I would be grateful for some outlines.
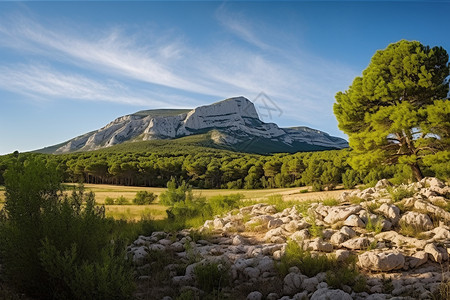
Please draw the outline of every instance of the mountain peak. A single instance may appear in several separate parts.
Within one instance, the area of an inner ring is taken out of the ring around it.
[[[172,139],[214,131],[221,138],[211,139],[214,144],[240,151],[267,153],[274,152],[290,152],[348,148],[348,143],[342,139],[330,136],[323,132],[305,127],[283,129],[272,123],[265,123],[259,119],[255,106],[251,101],[241,96],[226,99],[209,105],[201,106],[191,110],[183,109],[170,109],[146,110],[120,117],[98,130],[80,136],[59,145],[47,148],[48,149],[58,149],[53,153],[64,153],[78,151],[86,151],[104,148],[127,142],[163,139]]]

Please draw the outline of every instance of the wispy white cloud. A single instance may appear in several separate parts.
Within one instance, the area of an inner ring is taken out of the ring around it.
[[[23,63],[18,66],[0,66],[0,87],[17,93],[74,99],[111,101],[155,107],[170,106],[191,106],[195,101],[192,96],[185,96],[186,92],[220,99],[231,96],[242,95],[251,99],[263,91],[276,101],[285,115],[302,122],[317,124],[332,115],[331,108],[335,92],[347,84],[356,73],[347,67],[298,50],[288,36],[282,44],[279,39],[255,29],[255,24],[243,15],[233,13],[221,6],[215,14],[219,24],[233,35],[254,48],[250,48],[234,39],[213,42],[205,48],[196,47],[194,42],[175,35],[165,38],[142,39],[123,28],[117,27],[80,34],[75,30],[60,26],[49,27],[30,18],[23,17],[0,20],[0,46],[7,47],[32,55],[47,64]],[[58,68],[59,63],[66,66],[65,71]]]

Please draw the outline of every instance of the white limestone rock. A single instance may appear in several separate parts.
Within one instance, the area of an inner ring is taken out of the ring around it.
[[[401,217],[399,222],[403,222],[406,224],[414,226],[420,229],[429,230],[433,228],[433,224],[429,216],[425,214],[417,212],[412,211],[408,211]]]
[[[342,300],[352,300],[352,296],[347,293],[341,290],[337,289],[322,288],[314,292],[310,299],[311,300],[321,300],[325,299]]]
[[[367,270],[380,271],[386,272],[387,271],[395,270],[403,268],[405,262],[405,258],[403,254],[398,252],[380,252],[376,250],[371,250],[373,251],[368,251],[359,255],[358,256],[359,263],[361,267]]]

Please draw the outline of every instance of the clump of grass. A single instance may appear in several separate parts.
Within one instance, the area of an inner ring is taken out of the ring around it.
[[[375,241],[372,241],[369,245],[366,250],[368,251],[376,249],[378,245],[378,241],[374,240]]]
[[[297,212],[298,212],[304,216],[302,217],[307,217],[308,215],[308,209],[311,207],[312,201],[308,200],[310,201],[304,201],[299,203],[295,205]]]
[[[388,192],[390,195],[393,201],[396,202],[403,200],[401,199],[412,197],[414,194],[414,190],[406,187],[400,186],[399,186],[395,188],[388,188]]]
[[[440,300],[446,300],[450,299],[450,275],[448,275],[450,270],[450,263],[448,263],[447,268],[447,272],[445,272],[444,266],[442,269],[442,279],[437,290],[436,291],[433,295],[433,299]]]
[[[359,204],[365,200],[361,198],[356,196],[353,196],[349,198],[348,201],[353,204]]]
[[[256,219],[256,220],[246,224],[245,226],[247,231],[254,232],[260,232],[265,230],[267,228],[264,226],[264,222],[262,220]]]
[[[367,282],[365,276],[361,275],[358,269],[356,262],[356,256],[350,256],[348,259],[341,263],[341,265],[332,269],[327,271],[326,281],[329,286],[333,288],[342,289],[344,285],[350,286],[354,291],[358,293],[363,292],[367,290]]]
[[[322,204],[326,206],[336,206],[340,204],[340,202],[336,199],[332,198],[328,198],[323,200],[322,199]]]
[[[376,234],[380,233],[382,230],[383,229],[382,220],[381,218],[377,217],[376,220],[372,220],[372,219],[367,213],[367,221],[368,219],[365,229],[366,227],[366,230],[373,232]]]
[[[114,198],[107,196],[105,199],[105,205],[114,205]]]
[[[299,191],[301,192],[299,193],[308,193],[309,192],[308,189],[304,189]]]
[[[277,265],[277,269],[280,274],[284,276],[288,273],[289,268],[294,267],[294,266],[298,267],[301,273],[309,277],[313,277],[319,273],[338,267],[338,264],[335,258],[330,258],[325,255],[312,255],[312,253],[308,251],[303,249],[302,245],[297,243],[293,241],[289,241],[286,246],[285,252],[281,259],[280,263]]]
[[[228,286],[230,282],[229,267],[223,262],[207,262],[198,264],[194,269],[194,273],[198,287],[202,290],[210,294],[212,293],[215,299],[220,293],[223,287]]]
[[[399,233],[406,236],[421,239],[427,238],[426,237],[423,233],[426,229],[421,226],[419,226],[407,223],[407,222],[402,221],[398,223],[400,228]]]

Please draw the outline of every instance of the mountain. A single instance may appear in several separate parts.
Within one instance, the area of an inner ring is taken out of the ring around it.
[[[172,140],[176,142],[179,138],[195,135],[203,135],[211,147],[222,148],[241,152],[264,153],[310,151],[347,148],[349,144],[344,139],[331,136],[324,132],[306,127],[281,128],[273,123],[264,123],[260,119],[253,103],[244,97],[235,97],[205,106],[198,107],[192,110],[175,109],[146,110],[117,118],[101,129],[87,133],[60,144],[36,151],[55,154],[81,151],[88,151],[100,149],[120,144],[141,141],[164,140]]]

